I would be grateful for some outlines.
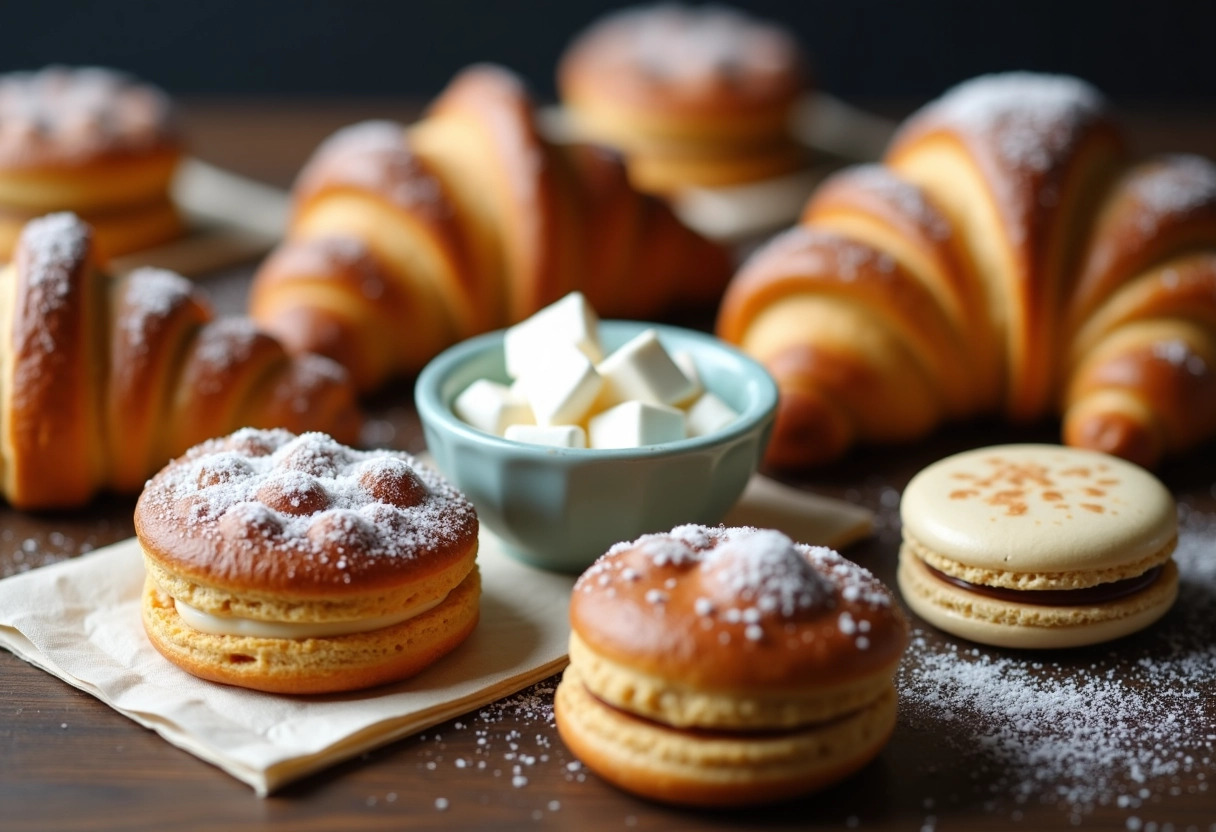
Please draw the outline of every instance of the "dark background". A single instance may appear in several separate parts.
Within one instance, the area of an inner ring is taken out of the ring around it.
[[[501,62],[523,73],[542,97],[553,95],[552,69],[569,38],[600,13],[621,4],[583,0],[526,2],[270,2],[266,0],[178,0],[174,2],[62,2],[58,0],[4,0],[0,5],[0,70],[31,68],[51,62],[104,64],[128,69],[180,95],[408,96],[428,100],[458,68],[480,59]],[[924,99],[967,77],[987,71],[1018,68],[1067,72],[1086,77],[1112,96],[1134,102],[1216,106],[1216,0],[1010,1],[924,0],[918,3],[875,0],[766,1],[737,3],[757,15],[788,23],[811,52],[820,85],[842,97],[871,101]]]

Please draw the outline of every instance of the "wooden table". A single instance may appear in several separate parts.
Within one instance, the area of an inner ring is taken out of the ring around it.
[[[1182,602],[1156,629],[1113,645],[1049,656],[980,649],[921,627],[900,678],[904,693],[896,735],[878,760],[843,785],[801,801],[754,812],[682,812],[636,800],[607,786],[579,767],[557,737],[551,715],[552,679],[508,699],[304,780],[267,799],[49,675],[0,650],[0,826],[1,830],[216,829],[366,830],[411,827],[654,829],[767,827],[973,830],[1074,828],[1216,830],[1216,649],[1216,567],[1216,503],[1216,447],[1209,447],[1159,472],[1179,500],[1189,563]],[[192,102],[186,120],[200,157],[284,186],[317,141],[335,127],[369,115],[405,117],[414,108],[395,102],[292,104]],[[893,586],[900,490],[915,470],[949,452],[1000,441],[1054,438],[1052,425],[1017,432],[989,424],[946,430],[914,448],[865,451],[798,484],[866,505],[877,513],[877,534],[846,552]],[[0,577],[61,560],[130,536],[132,498],[107,498],[78,513],[31,516],[0,507]],[[1216,113],[1146,113],[1133,120],[1135,142],[1145,151],[1216,149]],[[422,448],[406,382],[369,403],[381,435],[408,451]],[[252,264],[207,279],[221,309],[240,309]],[[1076,756],[1071,774],[1055,762],[1062,752]],[[1074,694],[1068,708],[1053,698],[1057,690]],[[1032,699],[1053,699],[1045,719]],[[1110,722],[1111,732],[1084,736]]]

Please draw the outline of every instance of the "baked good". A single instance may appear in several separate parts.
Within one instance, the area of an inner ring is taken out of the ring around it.
[[[361,423],[351,379],[339,365],[320,356],[289,356],[280,344],[244,318],[214,319],[208,303],[187,279],[162,270],[143,269],[115,279],[98,269],[88,226],[73,215],[59,212],[30,222],[21,234],[13,262],[0,271],[0,487],[10,504],[28,510],[82,505],[103,489],[135,493],[164,462],[204,439],[247,426],[325,429],[352,441]]]
[[[620,149],[627,157],[631,180],[644,191],[666,194],[691,186],[724,186],[770,178],[797,169],[806,163],[806,151],[795,139],[789,125],[795,105],[810,86],[806,58],[796,39],[786,28],[723,5],[696,6],[662,3],[616,10],[595,21],[570,44],[559,62],[558,89],[576,133]]]
[[[723,298],[717,333],[758,358],[773,372],[783,395],[768,459],[784,466],[812,465],[838,458],[856,442],[902,442],[924,435],[944,421],[994,413],[1023,424],[1061,413],[1066,443],[1111,453],[1148,465],[1216,434],[1216,165],[1197,156],[1173,155],[1142,161],[1129,160],[1100,93],[1081,80],[1064,76],[1012,73],[968,80],[910,118],[894,138],[883,165],[852,168],[834,177],[812,195],[799,226],[777,237],[744,265]]]
[[[183,222],[169,195],[171,182],[182,153],[182,143],[170,99],[160,90],[111,68],[51,66],[37,71],[0,74],[0,263],[10,259],[22,227],[32,218],[58,211],[74,211],[92,225],[101,256],[111,257],[163,243],[181,234]]]
[[[896,694],[892,680],[908,638],[906,623],[886,589],[869,573],[829,549],[798,544],[773,530],[688,525],[614,546],[577,580],[571,599],[570,663],[555,694],[555,714],[561,738],[580,760],[612,784],[651,799],[687,805],[743,805],[797,796],[840,780],[865,765],[883,748],[896,722]]]
[[[135,524],[147,571],[142,603],[144,627],[154,647],[172,662],[200,678],[269,692],[301,694],[351,690],[411,676],[458,646],[476,626],[479,611],[478,522],[473,505],[435,473],[404,452],[352,450],[323,434],[244,429],[193,447],[150,480],[136,504]]]
[[[608,151],[585,146],[553,144],[538,133],[534,108],[521,82],[503,68],[476,65],[457,76],[419,123],[407,129],[389,122],[368,122],[344,129],[323,144],[299,176],[288,237],[258,271],[250,294],[250,314],[291,348],[331,355],[350,369],[361,389],[376,388],[392,375],[416,372],[425,362],[458,339],[519,321],[577,287],[604,316],[647,318],[677,303],[710,303],[718,298],[733,266],[728,252],[684,227],[664,205],[631,189],[618,159]]]
[[[1093,451],[1050,445],[1007,445],[967,451],[936,462],[917,474],[905,489],[900,506],[903,534],[897,582],[909,607],[933,626],[967,639],[996,646],[1027,648],[1058,648],[1099,643],[1140,630],[1166,614],[1178,592],[1178,572],[1171,558],[1178,537],[1175,504],[1168,490],[1147,470],[1115,457]]]

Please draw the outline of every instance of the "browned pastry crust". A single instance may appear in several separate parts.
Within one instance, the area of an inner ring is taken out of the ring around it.
[[[479,591],[476,567],[478,524],[473,505],[435,473],[400,451],[354,451],[325,435],[246,429],[193,447],[150,480],[136,505],[135,524],[149,574],[144,598],[145,626],[154,645],[171,661],[204,678],[268,691],[306,693],[354,689],[415,673],[463,641],[476,623]],[[192,626],[189,608],[219,621],[279,627],[367,625],[329,635],[288,636],[256,631],[213,632]]]
[[[895,721],[893,676],[908,639],[907,625],[885,588],[867,572],[827,549],[796,544],[774,531],[684,526],[617,545],[578,579],[571,600],[571,664],[557,693],[559,731],[584,762],[618,786],[660,800],[701,805],[737,805],[802,794],[846,777],[879,752]]]
[[[1013,73],[968,81],[914,115],[895,137],[883,167],[868,166],[841,172],[811,197],[799,228],[756,253],[732,282],[719,313],[718,333],[760,357],[777,376],[783,398],[768,458],[778,465],[801,466],[835,459],[857,441],[902,441],[922,435],[946,420],[996,411],[1019,423],[1061,412],[1066,442],[1120,455],[1146,465],[1216,435],[1216,259],[1216,165],[1193,155],[1130,163],[1100,94],[1076,78]],[[914,315],[887,302],[895,292],[928,300]],[[956,344],[949,360],[926,346],[933,341]]]
[[[350,368],[362,390],[377,387],[392,375],[414,372],[455,340],[521,320],[571,290],[582,289],[602,315],[646,318],[679,303],[706,302],[718,297],[732,267],[728,252],[684,227],[665,205],[632,189],[616,154],[582,145],[557,145],[540,136],[532,105],[519,79],[499,67],[478,66],[462,71],[417,124],[409,128],[385,122],[369,122],[344,129],[324,143],[300,175],[289,236],[259,270],[249,297],[252,316],[291,347],[329,354]]]
[[[80,214],[94,226],[97,240],[105,256],[114,256],[160,243],[181,234],[183,223],[169,197],[170,184],[182,154],[182,145],[171,102],[163,92],[117,71],[102,68],[49,67],[36,72],[16,72],[0,76],[0,224],[0,261],[10,257],[17,230],[29,219],[49,212],[67,210]]]
[[[0,451],[5,499],[22,509],[81,505],[101,490],[135,491],[166,460],[201,440],[246,425],[328,429],[349,441],[356,436],[360,421],[352,384],[341,366],[317,356],[290,357],[276,340],[257,332],[246,319],[213,320],[210,308],[187,279],[164,271],[140,270],[116,279],[98,270],[88,227],[72,214],[54,214],[29,223],[21,237],[14,262],[2,272],[4,291],[0,301]]]
[[[808,87],[807,63],[798,43],[786,29],[723,6],[693,7],[667,3],[619,10],[596,21],[572,42],[561,59],[557,78],[561,96],[578,132],[621,149],[629,158],[631,178],[643,190],[664,193],[691,185],[718,186],[762,179],[797,169],[805,160],[803,151],[789,133],[791,108]]]

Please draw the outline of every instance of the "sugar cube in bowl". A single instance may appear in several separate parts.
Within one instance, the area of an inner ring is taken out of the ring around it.
[[[737,499],[761,460],[772,427],[778,392],[770,375],[754,360],[709,334],[665,325],[625,321],[603,321],[597,326],[604,356],[652,328],[667,353],[694,364],[699,386],[738,416],[729,420],[716,411],[723,426],[700,436],[629,448],[577,448],[513,440],[472,427],[452,411],[457,397],[479,378],[509,386],[503,346],[505,330],[487,334],[455,345],[432,360],[417,378],[415,397],[428,447],[441,471],[474,502],[482,523],[501,538],[511,555],[542,568],[575,573],[583,570],[614,543],[687,523],[716,524]]]

